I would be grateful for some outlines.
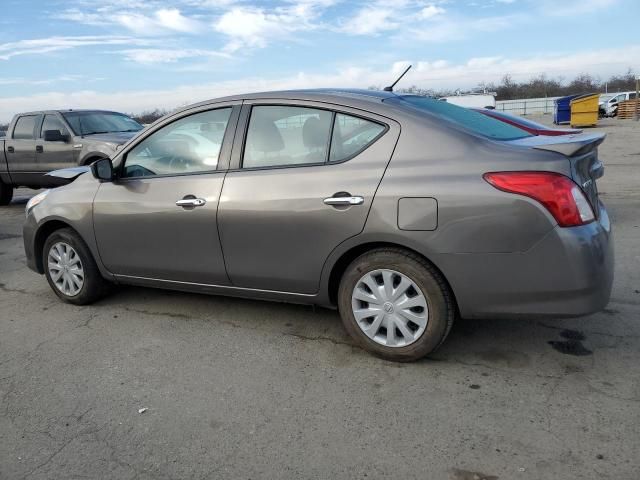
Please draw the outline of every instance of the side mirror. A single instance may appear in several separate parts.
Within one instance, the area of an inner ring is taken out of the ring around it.
[[[61,142],[65,142],[66,140],[66,136],[62,134],[63,133],[59,130],[48,130],[44,131],[44,140],[46,141]]]
[[[114,176],[112,161],[108,158],[103,158],[97,160],[90,165],[91,171],[95,178],[101,181],[112,181]]]

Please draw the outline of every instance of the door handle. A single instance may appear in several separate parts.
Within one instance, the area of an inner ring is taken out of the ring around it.
[[[327,205],[336,206],[343,206],[360,205],[364,203],[364,198],[361,196],[342,196],[338,197],[334,196],[330,197],[324,199],[324,203]]]
[[[14,153],[15,150],[13,146],[9,146],[8,145],[7,150],[9,153]]]
[[[43,153],[44,149],[43,151],[43,146],[41,145],[37,145],[36,148],[36,152],[39,153]]]
[[[197,198],[193,197],[195,198],[184,198],[175,202],[176,205],[180,207],[187,208],[192,208],[202,206],[206,204],[206,200],[201,198]]]

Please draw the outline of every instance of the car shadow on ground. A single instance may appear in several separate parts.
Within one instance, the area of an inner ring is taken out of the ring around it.
[[[297,305],[256,300],[168,291],[140,287],[120,286],[113,295],[99,302],[98,306],[106,306],[114,310],[123,310],[134,316],[152,316],[160,320],[164,317],[181,321],[202,321],[202,334],[207,335],[216,323],[262,332],[270,336],[292,336],[304,340],[327,340],[335,344],[350,347],[353,355],[370,358],[369,354],[358,347],[345,331],[337,311],[305,305]],[[548,367],[555,372],[564,358],[571,362],[591,363],[590,359],[595,347],[602,344],[602,340],[583,331],[580,327],[581,319],[548,320],[500,319],[474,320],[458,319],[444,344],[438,350],[421,361],[421,366],[450,363],[507,370]],[[603,313],[608,323],[598,321],[598,335],[616,339],[614,334],[605,332],[614,315]],[[544,370],[537,373],[544,376]]]

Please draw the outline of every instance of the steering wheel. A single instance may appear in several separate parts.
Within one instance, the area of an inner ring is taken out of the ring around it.
[[[158,158],[157,162],[167,166],[169,170],[173,171],[182,170],[187,170],[187,162],[184,158],[174,155],[168,155]]]
[[[156,175],[154,174],[156,173],[140,165],[132,165],[130,166],[125,166],[125,177],[140,177]]]

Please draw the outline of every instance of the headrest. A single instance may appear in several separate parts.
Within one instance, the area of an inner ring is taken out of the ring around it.
[[[315,148],[326,147],[327,143],[327,133],[325,128],[323,128],[321,121],[316,117],[309,117],[305,122],[303,126],[303,142],[305,147],[310,148]]]
[[[262,152],[267,153],[281,151],[284,147],[284,142],[280,132],[273,121],[269,119],[257,117],[253,117],[251,121],[249,138],[251,139],[253,149]]]

